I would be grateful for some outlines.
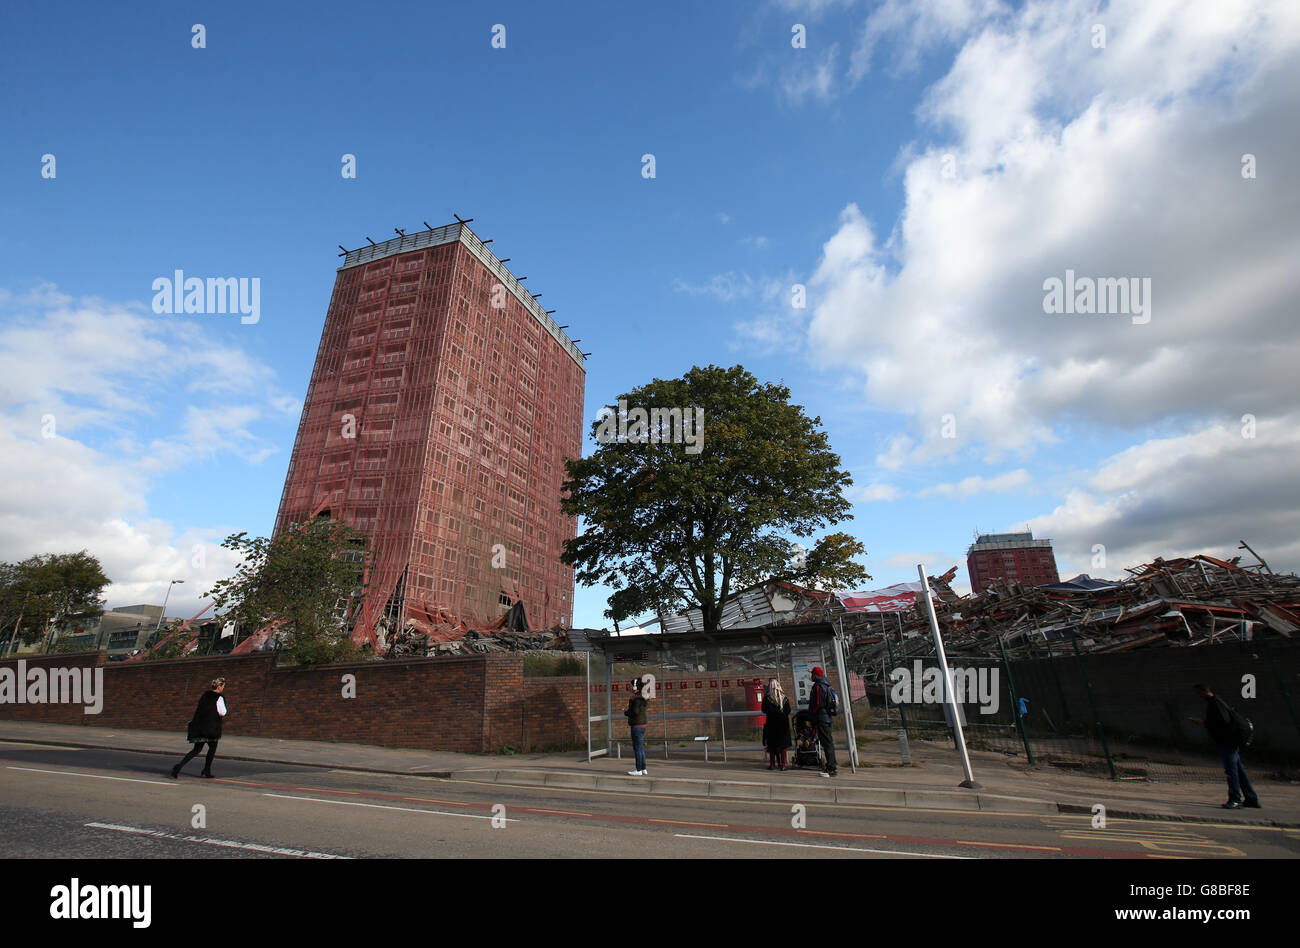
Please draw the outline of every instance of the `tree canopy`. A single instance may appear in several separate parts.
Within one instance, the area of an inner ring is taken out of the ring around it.
[[[249,633],[272,625],[295,661],[307,665],[354,658],[358,651],[349,638],[350,626],[362,603],[365,549],[364,536],[341,521],[322,518],[284,530],[272,538],[250,538],[243,532],[229,536],[221,546],[243,554],[244,560],[234,576],[216,583],[205,595],[213,598],[215,610]]]
[[[36,641],[52,627],[59,632],[74,629],[98,618],[104,611],[103,588],[110,583],[96,557],[84,550],[74,553],[36,555],[17,563],[0,563],[0,640],[7,644],[17,629],[17,639],[26,644]]]
[[[567,542],[562,558],[583,585],[602,583],[614,588],[606,615],[618,621],[650,612],[699,607],[706,631],[717,630],[725,602],[732,592],[773,577],[820,588],[845,588],[870,577],[851,559],[866,552],[861,543],[845,533],[824,534],[809,551],[796,548],[790,537],[804,538],[851,516],[842,489],[852,483],[820,427],[820,418],[809,418],[783,385],[761,383],[741,366],[729,367],[695,367],[681,379],[655,380],[620,397],[615,417],[607,408],[591,428],[599,447],[589,458],[566,461],[564,512],[583,517],[583,533]],[[694,431],[687,420],[702,420],[702,431]]]

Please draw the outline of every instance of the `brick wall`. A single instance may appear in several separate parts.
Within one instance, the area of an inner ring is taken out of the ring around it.
[[[517,708],[522,676],[522,659],[517,656],[481,656],[361,663],[323,667],[276,667],[273,654],[213,658],[103,664],[103,712],[88,716],[79,705],[0,703],[0,719],[174,731],[181,741],[198,699],[213,678],[224,677],[230,714],[224,724],[224,735],[336,741],[478,753],[499,749],[492,742],[515,735],[520,727],[509,720]],[[42,656],[26,659],[27,667],[98,667],[104,661],[98,652]],[[343,675],[356,675],[356,698],[343,698]],[[17,668],[17,659],[3,659],[0,666]],[[494,689],[491,701],[484,701],[485,684]]]
[[[522,746],[532,749],[586,746],[586,679],[570,678],[529,678],[524,680],[522,712],[519,716]],[[593,693],[592,714],[602,713],[603,704],[597,709]]]
[[[222,727],[225,735],[346,742],[476,753],[495,753],[506,747],[522,751],[586,746],[587,687],[585,677],[523,678],[523,656],[511,654],[360,663],[323,667],[277,666],[274,654],[106,664],[100,652],[27,657],[27,667],[103,668],[103,712],[87,716],[79,704],[0,704],[0,719],[172,731],[180,743],[197,701],[214,677],[224,677],[230,714]],[[656,738],[664,733],[660,710],[716,712],[720,694],[725,711],[746,709],[745,679],[723,678],[721,691],[716,678],[703,673],[659,680],[657,697],[650,705],[650,727]],[[716,718],[670,719],[668,732],[671,737],[720,736]],[[620,682],[612,692],[615,737],[626,738],[627,728],[621,715],[630,695],[629,684]],[[727,718],[728,741],[757,744],[759,729],[746,719]],[[591,713],[602,714],[605,702],[604,682],[591,685]],[[343,698],[344,675],[355,675],[355,698]],[[16,667],[17,659],[6,658],[0,667]],[[783,687],[792,695],[791,683],[782,675]],[[596,725],[599,742],[603,745],[603,729]]]

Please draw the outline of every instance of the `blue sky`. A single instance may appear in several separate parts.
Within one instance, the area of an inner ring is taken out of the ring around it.
[[[1293,472],[1300,467],[1300,396],[1293,382],[1297,183],[1286,169],[1296,146],[1298,21],[1293,5],[1258,0],[1227,16],[1216,3],[785,2],[635,5],[310,4],[29,5],[6,12],[0,60],[0,407],[6,414],[0,559],[86,546],[107,565],[110,605],[160,600],[168,578],[187,578],[173,598],[179,614],[232,565],[216,544],[230,531],[270,532],[338,260],[338,248],[463,216],[591,352],[584,416],[652,377],[676,377],[695,364],[742,364],[761,379],[784,381],[811,416],[819,414],[855,483],[853,532],[866,545],[870,587],[915,579],[915,564],[961,567],[973,533],[1026,527],[1055,540],[1062,574],[1116,575],[1154,555],[1232,552],[1243,537],[1279,568],[1300,566]],[[1070,269],[1093,276],[1153,279],[1152,320],[1044,314],[1042,281]],[[197,276],[259,277],[262,318],[153,315],[151,281],[178,269]],[[602,626],[603,593],[578,588],[574,624]],[[342,155],[356,155],[357,178],[340,177]],[[806,309],[791,307],[793,284],[808,286]],[[191,47],[193,24],[206,27],[206,49]],[[1257,177],[1240,173],[1245,153],[1257,157]],[[794,24],[806,27],[806,48],[791,46]],[[505,25],[505,49],[490,45],[496,23]],[[42,177],[44,154],[55,155],[56,177]],[[641,176],[645,153],[655,155],[655,178]]]

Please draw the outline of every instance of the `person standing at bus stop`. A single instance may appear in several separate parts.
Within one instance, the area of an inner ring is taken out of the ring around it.
[[[644,742],[647,724],[647,702],[643,695],[643,681],[639,678],[632,682],[633,694],[624,713],[628,720],[630,728],[636,768],[627,775],[638,776],[647,776],[647,767]]]
[[[777,678],[772,678],[768,683],[762,700],[761,709],[765,716],[763,731],[763,743],[770,758],[769,771],[778,766],[783,772],[786,768],[786,751],[791,745],[791,733],[789,717],[791,710],[791,705]]]
[[[834,707],[829,683],[822,668],[814,667],[811,672],[813,681],[809,696],[808,710],[816,725],[817,733],[825,758],[825,764],[820,776],[831,777],[837,776],[837,760],[831,730]]]

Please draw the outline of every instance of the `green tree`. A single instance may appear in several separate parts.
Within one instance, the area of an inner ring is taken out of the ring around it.
[[[216,583],[205,595],[213,598],[215,610],[226,621],[234,620],[242,631],[251,632],[273,625],[294,661],[303,664],[321,664],[354,658],[360,653],[349,639],[350,626],[362,603],[365,554],[364,537],[343,522],[322,518],[283,531],[273,538],[250,538],[243,532],[229,536],[221,546],[242,554],[245,559],[234,576]]]
[[[0,563],[0,640],[7,644],[16,631],[18,640],[27,645],[38,640],[50,630],[65,632],[84,625],[100,617],[104,610],[102,591],[110,582],[96,557],[83,550],[76,553],[36,555],[18,563]]]
[[[822,536],[809,551],[797,551],[790,537],[804,538],[851,516],[842,488],[851,484],[816,417],[809,419],[784,385],[762,384],[742,367],[695,367],[681,379],[655,380],[620,397],[627,404],[626,438],[610,437],[622,419],[605,416],[592,424],[598,447],[589,458],[566,461],[564,512],[583,517],[583,533],[567,543],[562,558],[583,585],[605,584],[615,589],[605,614],[616,622],[649,612],[700,607],[706,632],[718,629],[724,604],[732,592],[774,577],[821,588],[846,588],[870,577],[851,559],[866,552],[860,542],[841,532]],[[699,442],[673,443],[661,415],[657,444],[650,436],[651,421],[637,429],[637,409],[681,409],[683,418],[698,417],[695,408],[703,409]]]
[[[149,650],[146,656],[146,660],[164,660],[184,657],[186,648],[191,640],[191,636],[187,634],[172,635],[179,624],[159,629],[151,638],[148,646]],[[165,641],[166,644],[157,645]]]

